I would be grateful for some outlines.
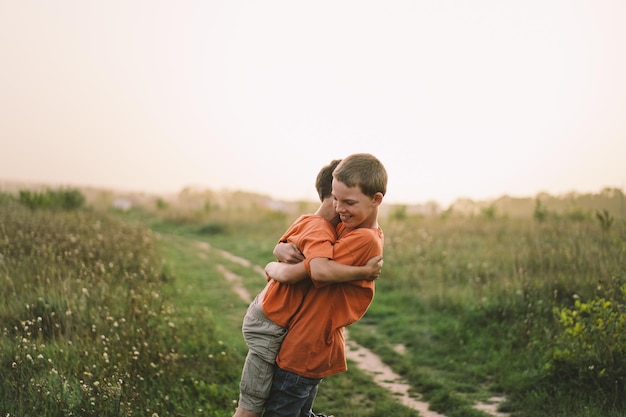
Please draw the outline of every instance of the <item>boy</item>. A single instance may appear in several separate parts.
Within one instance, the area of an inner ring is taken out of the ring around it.
[[[268,284],[250,305],[243,322],[242,332],[249,349],[244,365],[241,378],[239,405],[233,417],[260,417],[266,399],[270,390],[276,355],[289,325],[291,318],[300,307],[305,296],[312,285],[310,279],[303,279],[293,284],[280,283],[272,279],[268,273]],[[335,228],[340,221],[334,209],[331,193],[332,185],[332,172],[340,161],[335,160],[320,170],[316,179],[316,187],[321,203],[316,213],[301,216],[289,227],[280,240],[294,245],[306,257],[327,256],[332,253],[332,246],[336,240]],[[380,273],[382,262],[381,257],[376,257],[361,268],[333,263],[330,267],[339,280],[359,280],[376,279]]]
[[[334,284],[327,284],[333,279],[330,259],[326,257],[307,257],[303,263],[314,285],[307,293],[301,308],[291,320],[289,331],[284,339],[277,358],[272,386],[263,417],[322,416],[313,413],[312,408],[319,382],[325,377],[347,370],[343,332],[345,327],[357,321],[364,315],[374,296],[375,282],[363,280]],[[382,255],[384,236],[378,224],[378,209],[386,192],[387,173],[380,161],[370,154],[355,154],[345,158],[333,172],[332,190],[334,206],[342,221],[337,228],[338,239],[333,249],[333,261],[362,265],[373,256]],[[272,272],[273,278],[290,282],[298,281],[302,266],[282,263],[273,263],[265,269]]]

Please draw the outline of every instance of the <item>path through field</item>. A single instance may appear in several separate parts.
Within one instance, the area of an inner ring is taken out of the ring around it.
[[[409,395],[409,385],[403,381],[401,377],[385,364],[381,360],[378,356],[368,349],[349,339],[347,330],[345,334],[347,349],[347,357],[356,363],[357,367],[371,376],[375,382],[392,393],[402,404],[417,411],[424,417],[446,417],[429,409],[428,403],[422,401]],[[242,278],[229,270],[223,265],[219,264],[217,268],[232,287],[234,292],[246,302],[251,302],[253,298],[243,284]],[[214,248],[205,242],[197,242],[197,246],[203,251],[214,250],[224,258],[254,270],[265,277],[265,273],[262,267],[253,264],[247,260],[220,249]],[[508,414],[497,412],[497,405],[504,399],[497,397],[493,397],[487,403],[477,403],[474,407],[495,417],[508,417]]]

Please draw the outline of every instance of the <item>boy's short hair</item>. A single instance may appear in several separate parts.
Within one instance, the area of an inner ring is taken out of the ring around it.
[[[332,196],[332,186],[333,172],[337,166],[341,162],[340,158],[336,160],[333,160],[327,165],[322,168],[319,172],[316,179],[316,188],[319,197],[321,201]]]
[[[385,196],[388,177],[385,167],[377,158],[370,154],[366,153],[353,154],[343,159],[333,172],[333,176],[336,180],[340,181],[349,187],[359,186],[361,191],[366,195],[371,197],[380,192]]]

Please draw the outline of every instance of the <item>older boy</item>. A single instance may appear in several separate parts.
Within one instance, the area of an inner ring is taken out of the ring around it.
[[[305,296],[312,285],[310,279],[303,279],[293,284],[281,283],[271,279],[268,273],[268,284],[250,305],[243,322],[242,332],[249,349],[242,372],[240,387],[240,395],[238,407],[233,417],[256,417],[260,416],[271,386],[271,380],[273,375],[276,355],[293,316],[300,307]],[[314,258],[332,253],[332,246],[336,240],[335,228],[339,220],[334,208],[331,194],[332,184],[332,172],[340,161],[334,160],[320,170],[316,179],[316,187],[321,203],[315,214],[302,215],[291,225],[281,238],[280,242],[288,242],[296,247],[303,256]],[[375,257],[366,266],[358,267],[333,263],[330,267],[333,271],[334,275],[342,280],[358,280],[377,279],[382,263],[380,257]]]
[[[329,257],[307,258],[303,261],[314,285],[306,295],[301,308],[291,320],[289,331],[284,339],[277,358],[273,382],[264,417],[291,417],[318,416],[312,412],[312,405],[322,378],[347,370],[343,332],[345,327],[357,321],[364,315],[374,296],[375,285],[373,281],[355,281],[338,284],[328,284],[332,279],[333,273]],[[332,191],[335,208],[342,222],[337,227],[338,239],[334,246],[332,260],[355,265],[363,265],[373,256],[382,255],[384,239],[383,233],[378,224],[378,209],[386,192],[387,178],[386,170],[380,161],[370,154],[355,154],[346,158],[338,165],[333,174]],[[297,280],[295,276],[301,273],[301,265],[274,263],[265,268],[273,272],[273,279]]]

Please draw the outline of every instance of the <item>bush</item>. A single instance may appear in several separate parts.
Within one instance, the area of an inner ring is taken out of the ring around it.
[[[226,228],[224,224],[217,222],[210,222],[212,223],[207,223],[198,228],[197,233],[201,235],[212,235],[224,233],[226,230]]]
[[[561,326],[561,331],[557,336],[546,367],[549,376],[557,380],[567,381],[574,396],[579,389],[583,393],[603,397],[608,404],[626,403],[624,395],[626,391],[626,305],[618,301],[610,301],[603,298],[596,298],[586,302],[576,299],[573,308],[555,308],[555,313]],[[622,294],[626,295],[626,285],[621,287]]]
[[[26,190],[20,190],[19,195],[19,202],[33,210],[36,209],[52,209],[75,210],[83,206],[85,198],[79,190],[73,189],[58,190],[58,191],[48,189],[43,192],[37,192]]]

